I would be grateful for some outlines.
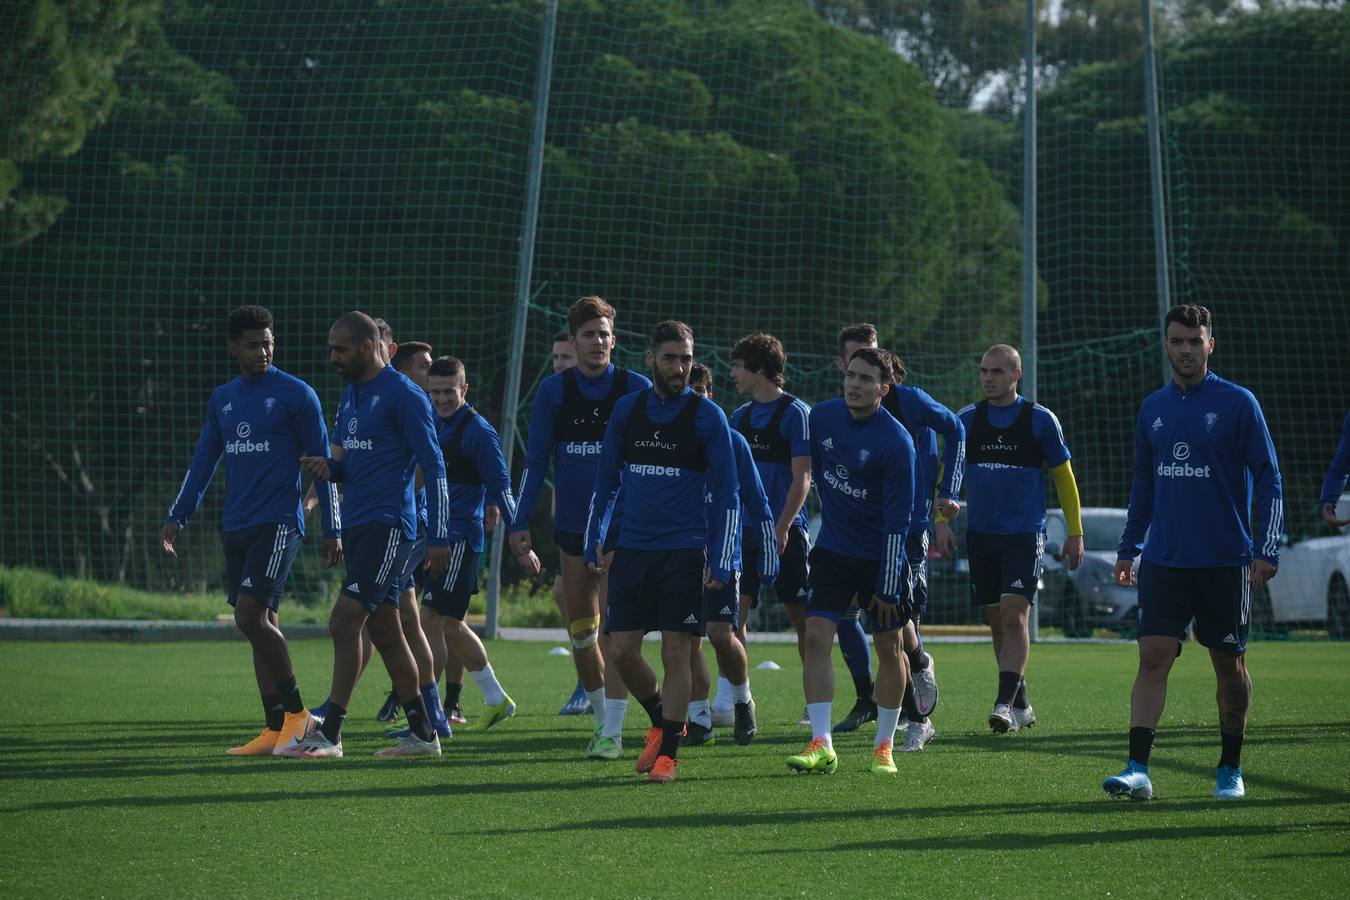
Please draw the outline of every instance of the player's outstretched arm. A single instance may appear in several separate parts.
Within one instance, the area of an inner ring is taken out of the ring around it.
[[[177,496],[166,514],[166,523],[160,534],[161,551],[170,556],[177,556],[172,544],[197,508],[212,479],[224,448],[220,430],[211,405],[208,404],[194,454]]]
[[[1142,425],[1142,412],[1136,423],[1134,442],[1134,458],[1131,491],[1126,520],[1118,548],[1117,582],[1127,586],[1134,583],[1133,560],[1141,554],[1145,534],[1152,520],[1154,505],[1154,483],[1152,446]],[[1130,561],[1129,582],[1121,582],[1120,562]]]

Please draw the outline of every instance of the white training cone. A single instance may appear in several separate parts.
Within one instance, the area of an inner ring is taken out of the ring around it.
[[[776,671],[781,669],[781,666],[772,660],[765,660],[756,666],[756,669],[763,670]]]
[[[564,647],[560,646],[555,646],[548,651],[548,655],[553,656],[571,656],[570,652]]]

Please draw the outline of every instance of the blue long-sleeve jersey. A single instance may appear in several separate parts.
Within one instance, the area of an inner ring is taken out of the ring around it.
[[[551,376],[540,383],[532,410],[525,462],[515,520],[511,524],[511,530],[526,529],[552,462],[554,473],[554,529],[576,533],[584,532],[606,418],[603,404],[614,390],[617,368],[612,363],[598,378],[588,378],[576,367]],[[651,380],[635,372],[624,370],[628,394],[651,387]],[[585,439],[569,439],[559,433],[560,417],[564,431],[586,432]],[[569,398],[568,381],[574,383],[579,393],[570,399],[577,409],[564,410]]]
[[[998,534],[1040,533],[1045,529],[1045,496],[1043,467],[1055,468],[1072,459],[1058,419],[1049,409],[1019,396],[1011,405],[1001,407],[986,403],[967,406],[958,413],[966,434],[967,463],[964,478],[967,501],[968,529],[977,533]],[[980,420],[981,409],[987,418]]]
[[[223,455],[225,459],[226,489],[223,528],[228,533],[264,524],[286,524],[304,532],[299,458],[303,455],[327,456],[328,438],[319,401],[309,384],[272,366],[260,376],[253,379],[240,376],[215,389],[209,399],[195,452],[179,492],[165,518],[184,527],[197,508]],[[341,519],[333,486],[321,481],[316,483],[325,537],[339,536]]]
[[[809,406],[799,398],[781,395],[772,401],[745,403],[733,412],[730,421],[732,428],[754,442],[752,452],[773,514],[776,518],[782,514],[792,482],[792,459],[810,456]],[[803,529],[809,527],[804,505],[796,511],[795,524]]]
[[[451,542],[466,541],[469,550],[481,553],[485,540],[483,517],[485,503],[489,495],[501,513],[501,521],[508,523],[515,519],[516,505],[498,434],[493,427],[466,402],[447,419],[438,419],[438,437],[446,467],[450,510],[449,535]]]
[[[880,410],[862,420],[854,419],[843,398],[835,398],[816,405],[811,412],[812,471],[821,503],[821,527],[816,546],[842,556],[881,561],[874,592],[885,601],[896,602],[901,598],[904,554],[914,502],[915,454],[913,440],[893,416]]]
[[[585,558],[593,563],[599,548],[601,522],[614,501],[622,473],[623,517],[617,547],[631,549],[709,549],[708,565],[716,579],[730,581],[741,527],[736,468],[727,418],[715,404],[687,388],[679,395],[666,399],[651,389],[626,395],[617,401],[604,434],[586,526]]]
[[[737,474],[744,526],[741,541],[757,541],[760,547],[760,577],[762,582],[768,584],[776,580],[779,570],[775,528],[776,520],[749,443],[743,435],[733,429],[730,433]],[[736,550],[736,571],[742,571],[741,547]]]
[[[1244,565],[1256,556],[1278,566],[1282,521],[1282,490],[1275,450],[1258,401],[1249,391],[1210,372],[1203,381],[1186,391],[1173,382],[1147,397],[1141,405],[1135,432],[1134,474],[1127,520],[1117,556],[1126,560],[1142,554],[1145,560],[1172,567],[1190,568]],[[1255,488],[1255,547],[1249,525]]]
[[[900,422],[914,441],[916,456],[916,485],[915,508],[910,527],[912,533],[924,531],[930,523],[935,493],[943,498],[958,499],[965,468],[965,430],[960,418],[922,389],[903,384],[895,384],[883,399],[882,406]],[[943,437],[943,449],[940,456],[938,450],[938,434]],[[940,466],[942,474],[941,485],[937,484]]]
[[[343,450],[343,459],[333,467],[335,478],[343,482],[342,512],[346,528],[375,523],[399,526],[409,539],[416,538],[418,520],[414,490],[416,467],[421,466],[427,494],[429,547],[448,546],[449,502],[444,463],[436,437],[434,415],[427,393],[392,367],[388,366],[366,384],[350,384],[344,389],[338,415],[336,440]]]
[[[1350,471],[1350,412],[1347,412],[1342,428],[1340,440],[1322,486],[1320,504],[1331,504],[1334,508],[1345,489]]]

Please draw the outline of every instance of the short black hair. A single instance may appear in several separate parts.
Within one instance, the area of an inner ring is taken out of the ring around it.
[[[402,372],[405,366],[409,364],[412,358],[419,353],[424,352],[429,355],[433,352],[431,345],[420,341],[409,341],[399,344],[390,362],[396,370]]]
[[[878,331],[872,323],[861,322],[848,325],[841,329],[837,341],[839,353],[842,357],[846,343],[859,343],[863,344],[874,343],[878,341]]]
[[[651,333],[650,345],[653,350],[665,342],[689,340],[692,344],[694,338],[692,330],[687,324],[676,320],[667,320],[658,324]]]
[[[887,384],[894,381],[894,374],[892,370],[892,354],[888,351],[883,349],[864,346],[855,349],[849,358],[850,362],[855,359],[860,359],[868,365],[877,369],[879,373],[879,379]]]
[[[227,320],[227,326],[228,336],[231,341],[236,340],[246,331],[268,329],[273,329],[273,317],[269,310],[259,305],[242,305],[231,311]]]
[[[785,383],[783,372],[786,364],[786,354],[780,341],[774,336],[760,332],[742,338],[736,343],[731,353],[732,362],[739,360],[747,371],[766,376],[775,385],[781,388]]]
[[[1213,316],[1210,310],[1205,306],[1196,304],[1186,304],[1171,308],[1165,316],[1164,325],[1164,331],[1171,324],[1175,322],[1189,328],[1206,328],[1213,334]]]
[[[890,358],[892,369],[892,376],[895,383],[903,383],[908,373],[906,368],[901,358],[898,354],[891,352]]]
[[[393,338],[392,333],[392,328],[387,321],[382,318],[374,317],[373,321],[376,327],[379,339],[386,343],[392,342]]]
[[[375,320],[365,313],[360,311],[351,311],[341,316],[333,325],[333,329],[340,329],[348,336],[358,343],[369,339],[373,344],[380,339],[380,333]]]
[[[710,369],[705,365],[701,363],[694,363],[691,367],[688,383],[691,388],[701,386],[711,389],[712,385],[712,374]]]
[[[552,341],[554,343],[568,341],[571,336],[571,332],[565,328],[555,334]]]
[[[452,377],[463,372],[467,378],[466,368],[461,360],[452,356],[442,356],[433,360],[428,373],[430,377]]]

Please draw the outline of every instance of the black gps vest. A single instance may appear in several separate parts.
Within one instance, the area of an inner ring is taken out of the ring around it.
[[[463,433],[468,423],[479,414],[471,406],[467,413],[456,426],[451,436],[441,444],[448,483],[475,485],[480,485],[484,483],[475,461],[471,458],[464,455],[461,448]]]
[[[691,392],[680,411],[672,422],[661,424],[652,422],[647,412],[647,398],[644,392],[637,400],[626,425],[624,436],[624,461],[630,464],[660,466],[692,471],[707,471],[706,452],[696,432],[695,420],[702,398]]]
[[[1045,463],[1045,457],[1033,431],[1032,423],[1034,403],[1027,401],[1017,417],[1010,425],[1003,428],[994,428],[989,421],[987,400],[976,404],[972,424],[966,436],[966,464],[998,464],[1039,469]]]
[[[603,438],[613,408],[618,399],[629,392],[628,370],[617,366],[613,374],[611,391],[604,399],[593,401],[584,397],[578,384],[575,368],[569,368],[563,372],[563,401],[555,416],[555,440],[559,442],[600,442]]]
[[[782,435],[781,424],[787,408],[797,399],[792,395],[785,392],[774,409],[768,422],[761,428],[756,429],[750,424],[753,405],[745,407],[744,414],[737,420],[736,429],[748,442],[755,462],[774,463],[790,467],[792,459],[790,441]]]

